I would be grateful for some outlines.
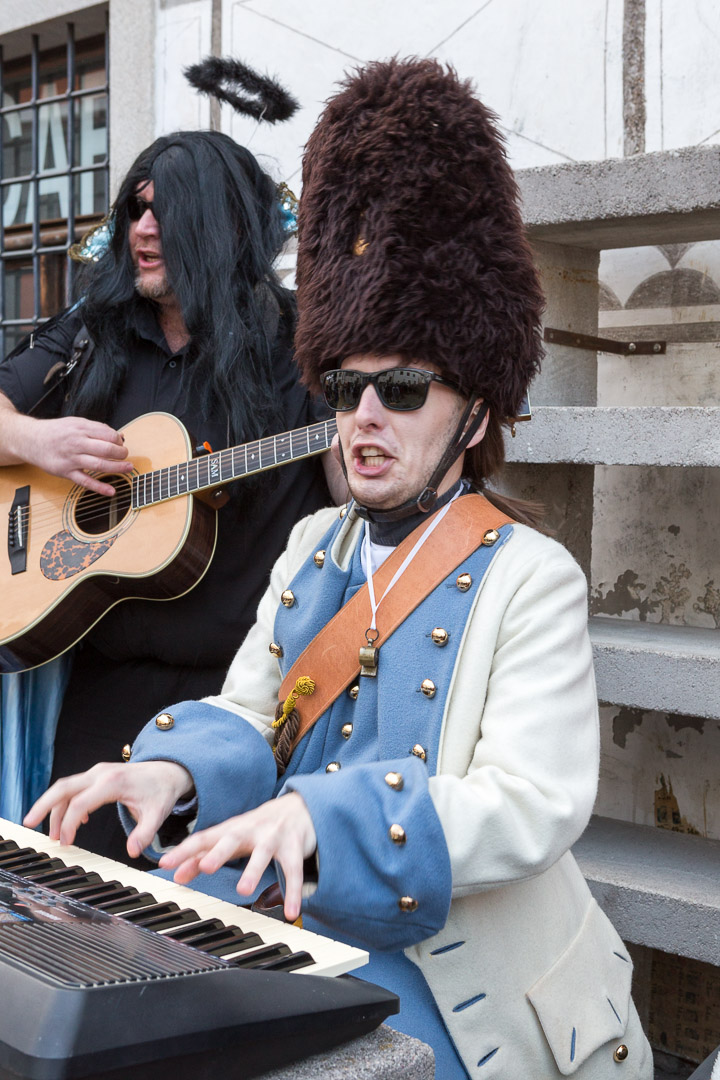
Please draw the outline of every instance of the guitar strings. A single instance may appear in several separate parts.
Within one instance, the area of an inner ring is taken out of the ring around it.
[[[335,429],[335,420],[327,420],[312,425],[250,443],[220,451],[211,456],[221,459],[219,463],[221,472],[229,454],[234,476],[216,481],[209,480],[210,457],[202,457],[127,477],[120,474],[105,474],[117,489],[122,485],[124,490],[116,490],[115,496],[107,496],[86,489],[78,494],[72,516],[81,528],[116,515],[120,515],[120,520],[97,533],[98,536],[117,527],[131,511],[170,501],[213,486],[218,483],[228,483],[234,479],[286,463],[277,459],[278,444],[287,438],[289,445],[290,462],[310,453],[310,438],[324,430],[326,443]],[[21,528],[27,528],[30,517],[35,525],[43,525],[63,517],[63,510],[67,501],[67,492],[55,498],[34,499],[31,506],[20,506],[9,512],[10,517],[16,514]],[[180,470],[187,470],[195,465],[196,485],[183,491],[177,490]],[[133,495],[138,495],[141,486],[151,491],[150,499],[143,505],[133,505]],[[176,490],[158,498],[152,495],[156,485],[169,488],[173,471]],[[242,452],[245,457],[245,468],[238,469],[233,458]],[[263,464],[263,453],[272,447],[274,460],[267,464]],[[207,481],[199,479],[203,464],[207,466],[208,474]],[[253,459],[257,454],[258,464],[250,464],[247,459],[248,453]],[[295,446],[302,440],[306,448],[301,453],[301,448]]]

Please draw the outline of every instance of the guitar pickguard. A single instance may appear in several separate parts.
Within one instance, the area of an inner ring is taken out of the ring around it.
[[[90,542],[80,541],[68,531],[64,530],[54,534],[45,544],[40,555],[40,568],[44,576],[51,580],[66,580],[85,570],[108,550],[115,543],[116,536],[107,537],[102,540]]]

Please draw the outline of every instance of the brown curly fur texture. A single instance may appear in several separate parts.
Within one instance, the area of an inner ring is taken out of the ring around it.
[[[400,355],[422,362],[432,362],[457,379],[465,392],[483,395],[503,417],[514,415],[541,359],[540,322],[543,299],[517,203],[517,187],[492,113],[471,93],[471,86],[434,60],[393,60],[373,63],[349,76],[325,109],[308,142],[304,156],[302,197],[300,201],[297,276],[299,315],[295,351],[306,383],[317,391],[320,375],[354,354]],[[369,241],[363,255],[352,252],[359,236]]]

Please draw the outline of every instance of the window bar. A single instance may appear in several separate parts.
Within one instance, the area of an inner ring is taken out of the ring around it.
[[[3,321],[6,313],[5,280],[5,227],[4,192],[0,187],[0,360],[4,357],[6,351],[5,346],[5,333]],[[4,59],[2,46],[0,43],[0,107],[4,101]],[[0,177],[3,176],[3,139],[2,124],[0,120]]]
[[[40,245],[39,216],[39,109],[39,36],[33,33],[31,56],[31,99],[30,104],[32,112],[31,145],[31,167],[33,178],[31,182],[31,194],[33,209],[32,238],[33,299],[34,304],[33,319],[33,327],[37,326],[40,310],[40,282],[38,249]]]
[[[67,113],[67,149],[68,175],[67,179],[68,189],[68,208],[66,242],[66,251],[75,241],[75,178],[71,171],[75,161],[75,102],[72,95],[75,88],[75,48],[74,25],[71,21],[67,23],[67,78],[66,91]],[[72,292],[72,279],[73,271],[72,260],[68,257],[66,261],[65,286],[65,304],[69,303]]]

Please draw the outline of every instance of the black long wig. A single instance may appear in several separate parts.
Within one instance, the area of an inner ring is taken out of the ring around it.
[[[168,282],[179,303],[190,340],[185,389],[206,416],[226,417],[230,445],[280,430],[271,352],[281,318],[292,319],[292,310],[271,267],[283,243],[283,227],[276,186],[250,152],[222,133],[193,131],[162,136],[140,154],[125,177],[115,202],[115,226],[110,250],[97,262],[88,265],[79,278],[83,318],[95,345],[95,355],[81,382],[72,388],[63,411],[102,420],[109,414],[131,358],[127,344],[138,304],[146,304],[135,291],[135,271],[128,244],[129,223],[128,198],[150,180],[154,183],[153,209],[160,226],[163,255]]]

